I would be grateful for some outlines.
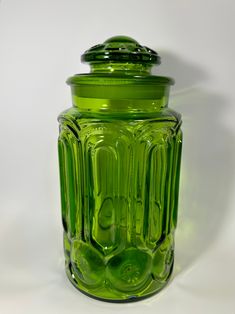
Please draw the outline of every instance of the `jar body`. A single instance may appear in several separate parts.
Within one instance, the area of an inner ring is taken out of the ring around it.
[[[141,113],[95,114],[88,111],[84,114],[78,108],[74,107],[66,111],[59,116],[60,132],[58,144],[60,171],[62,216],[64,231],[64,248],[66,263],[66,272],[71,282],[83,292],[97,298],[109,301],[128,301],[146,297],[160,290],[168,281],[173,268],[174,258],[174,233],[177,222],[177,216],[179,181],[182,138],[180,115],[167,108],[160,109],[156,112]]]

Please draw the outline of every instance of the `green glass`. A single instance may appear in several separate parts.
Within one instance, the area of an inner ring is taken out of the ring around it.
[[[151,65],[160,63],[160,58],[157,53],[128,37],[118,36],[108,40],[101,45],[96,45],[84,53],[81,60],[91,64],[91,73],[76,75],[68,79],[67,83],[71,86],[72,92],[73,107],[61,113],[58,119],[60,124],[60,133],[58,142],[61,189],[62,218],[64,231],[64,248],[67,276],[76,288],[90,296],[107,301],[120,302],[137,300],[154,294],[166,285],[172,272],[174,259],[174,232],[176,228],[182,138],[180,114],[168,108],[169,89],[174,80],[169,78],[151,75]]]

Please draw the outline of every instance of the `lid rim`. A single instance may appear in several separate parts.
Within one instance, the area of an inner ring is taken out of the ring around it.
[[[129,37],[121,36],[116,36],[107,40],[102,44],[95,45],[86,51],[81,57],[82,62],[89,63],[109,61],[123,63],[121,62],[137,63],[137,62],[145,64],[161,64],[161,59],[157,52],[145,46],[140,45],[137,41]]]
[[[81,56],[81,61],[85,63],[101,63],[105,61],[117,62],[124,63],[135,63],[156,64],[160,64],[161,60],[160,56],[156,55],[157,56],[152,56],[147,53],[126,53],[118,52],[114,53],[96,53],[95,59],[93,53],[86,53]]]

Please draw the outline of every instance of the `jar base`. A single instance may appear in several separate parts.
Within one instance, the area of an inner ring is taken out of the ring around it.
[[[70,262],[68,265],[66,262],[66,274],[68,278],[75,288],[87,296],[97,300],[106,302],[115,303],[126,303],[140,301],[156,294],[162,290],[169,282],[173,271],[173,262],[171,269],[167,278],[162,282],[151,278],[146,282],[145,287],[140,290],[131,292],[122,292],[117,290],[110,286],[108,282],[105,282],[102,286],[96,287],[90,287],[86,286],[80,281],[76,278],[74,274]]]

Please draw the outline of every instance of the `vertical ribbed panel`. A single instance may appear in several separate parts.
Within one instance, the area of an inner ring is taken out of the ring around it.
[[[180,152],[181,135],[176,134],[169,128],[161,128],[161,123],[157,122],[150,124],[145,122],[137,128],[135,146],[135,154],[133,162],[135,166],[135,178],[133,183],[135,187],[134,196],[135,201],[134,205],[136,221],[134,226],[136,234],[136,246],[144,248],[154,249],[158,243],[162,242],[169,233],[173,232],[177,215],[178,191]]]
[[[64,125],[61,131],[58,143],[59,147],[60,172],[61,190],[62,218],[66,223],[68,233],[71,239],[72,237],[82,238],[82,223],[83,219],[82,208],[82,186],[83,182],[82,178],[81,145],[75,130],[73,130],[71,126]]]
[[[65,148],[64,141],[62,137],[62,133],[60,133],[60,136],[58,140],[58,146],[59,160],[60,180],[61,203],[62,220],[64,231],[67,232],[68,230],[67,210],[68,206],[67,195],[66,176],[65,165]]]
[[[172,165],[173,171],[172,179],[171,184],[171,195],[170,199],[171,217],[171,229],[175,229],[177,224],[178,208],[178,203],[179,187],[180,167],[181,160],[182,142],[182,131],[178,130],[177,134],[173,137],[174,143],[174,157]]]
[[[85,220],[85,240],[92,243],[96,248],[105,254],[109,253],[123,244],[127,236],[127,222],[129,209],[130,169],[130,152],[129,137],[126,136],[127,131],[120,128],[112,128],[112,133],[108,127],[103,124],[96,123],[89,125],[81,131],[81,137],[85,140],[82,142],[83,146],[84,165],[85,207],[86,210],[84,214]]]
[[[160,146],[155,145],[150,154],[150,172],[149,195],[149,205],[148,228],[148,243],[149,247],[154,248],[156,244],[162,236],[162,221],[164,206],[164,193],[166,178],[166,166],[167,168],[165,156],[166,155],[165,151],[166,149],[164,145],[158,145]]]
[[[115,209],[115,193],[117,190],[117,181],[112,179],[117,176],[117,171],[118,163],[116,151],[113,147],[106,146],[105,143],[99,142],[98,146],[94,146],[91,151],[91,169],[93,181],[93,193],[94,201],[93,216],[91,221],[92,227],[91,231],[93,240],[106,252],[112,250],[112,247],[118,242],[119,224],[119,213]]]

